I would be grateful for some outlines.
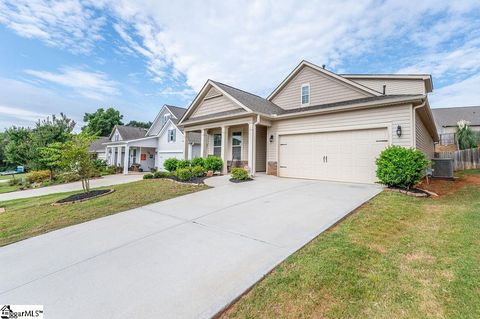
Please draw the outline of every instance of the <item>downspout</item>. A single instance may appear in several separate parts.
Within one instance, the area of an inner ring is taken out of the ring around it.
[[[416,150],[416,110],[425,106],[426,104],[426,99],[422,104],[412,107],[413,113],[412,119],[413,117],[412,124],[412,134],[413,138],[412,145]]]
[[[257,124],[259,124],[261,119],[259,114],[257,114],[257,118],[256,120],[253,124],[253,132],[255,133],[253,137],[252,138],[252,148],[253,152],[252,157],[252,164],[251,175],[252,177],[255,176],[256,170],[256,133],[257,135],[256,128]]]

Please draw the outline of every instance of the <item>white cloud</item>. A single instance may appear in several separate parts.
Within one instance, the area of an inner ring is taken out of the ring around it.
[[[54,73],[45,71],[31,70],[25,70],[26,73],[39,79],[51,82],[63,86],[71,88],[78,93],[85,97],[98,100],[102,100],[107,96],[117,95],[119,92],[117,88],[117,83],[108,79],[108,77],[105,73],[99,72],[90,72],[79,69],[71,68],[63,68],[60,73]]]
[[[435,91],[430,97],[430,105],[437,107],[444,107],[467,106],[480,105],[480,74],[478,74],[461,81],[454,84],[443,87]]]
[[[22,37],[40,39],[48,45],[67,49],[76,53],[87,53],[91,51],[94,46],[96,41],[103,39],[101,35],[101,30],[106,21],[104,17],[98,16],[91,5],[86,5],[84,1],[76,0],[50,1],[44,0],[18,0],[12,1],[4,0],[0,0],[0,23],[4,24]]]
[[[19,119],[31,122],[35,122],[39,119],[42,118],[47,117],[47,115],[42,113],[35,112],[10,106],[0,105],[0,115],[3,117],[13,117],[11,118]]]

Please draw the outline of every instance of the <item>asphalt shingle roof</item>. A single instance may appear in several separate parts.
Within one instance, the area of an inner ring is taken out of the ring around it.
[[[181,119],[186,111],[186,109],[185,108],[171,105],[166,105],[166,106],[178,120]]]
[[[216,81],[212,81],[219,87],[238,101],[248,108],[255,112],[266,114],[268,115],[279,114],[284,110],[272,102],[266,99],[251,93],[244,91]]]
[[[120,134],[123,139],[124,140],[128,140],[137,139],[145,137],[147,130],[143,128],[133,127],[129,126],[117,125],[116,127]]]
[[[90,153],[91,152],[105,151],[105,145],[102,144],[108,142],[110,142],[109,137],[100,137],[98,138],[90,144],[89,149]]]
[[[480,125],[480,106],[471,106],[467,107],[462,107],[440,108],[436,108],[432,109],[433,116],[438,127],[455,126],[460,120],[464,120],[468,121],[473,125]]]

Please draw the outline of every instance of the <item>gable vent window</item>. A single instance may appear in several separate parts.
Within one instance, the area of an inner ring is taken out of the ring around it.
[[[308,106],[310,103],[310,85],[308,84],[303,84],[301,87],[301,105],[304,106]]]
[[[169,143],[177,141],[176,140],[176,130],[174,129],[170,129],[172,130],[168,130],[168,141]]]

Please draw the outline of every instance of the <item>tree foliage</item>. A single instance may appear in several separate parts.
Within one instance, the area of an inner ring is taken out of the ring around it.
[[[5,161],[10,164],[27,166],[27,165],[32,157],[31,129],[22,127],[17,127],[13,126],[5,131],[5,144],[4,153]]]
[[[123,125],[122,121],[123,117],[118,110],[111,107],[106,110],[102,108],[97,109],[94,113],[85,113],[83,120],[87,124],[82,129],[83,132],[90,135],[103,136],[108,136],[112,130],[115,125]]]
[[[83,133],[74,136],[72,139],[64,143],[62,148],[61,167],[67,172],[79,174],[84,192],[90,192],[90,178],[95,174],[95,167],[89,152],[88,150],[89,146],[96,137]]]
[[[147,122],[144,122],[132,120],[126,124],[126,126],[142,128],[149,129],[151,127],[152,123],[151,121]]]
[[[477,137],[475,133],[470,127],[470,123],[467,121],[462,120],[457,123],[457,135],[458,145],[460,150],[475,148],[477,147]]]
[[[62,168],[62,151],[64,146],[63,143],[57,142],[52,143],[45,147],[38,148],[39,162],[46,168],[50,171],[50,180],[52,180],[55,171]]]

